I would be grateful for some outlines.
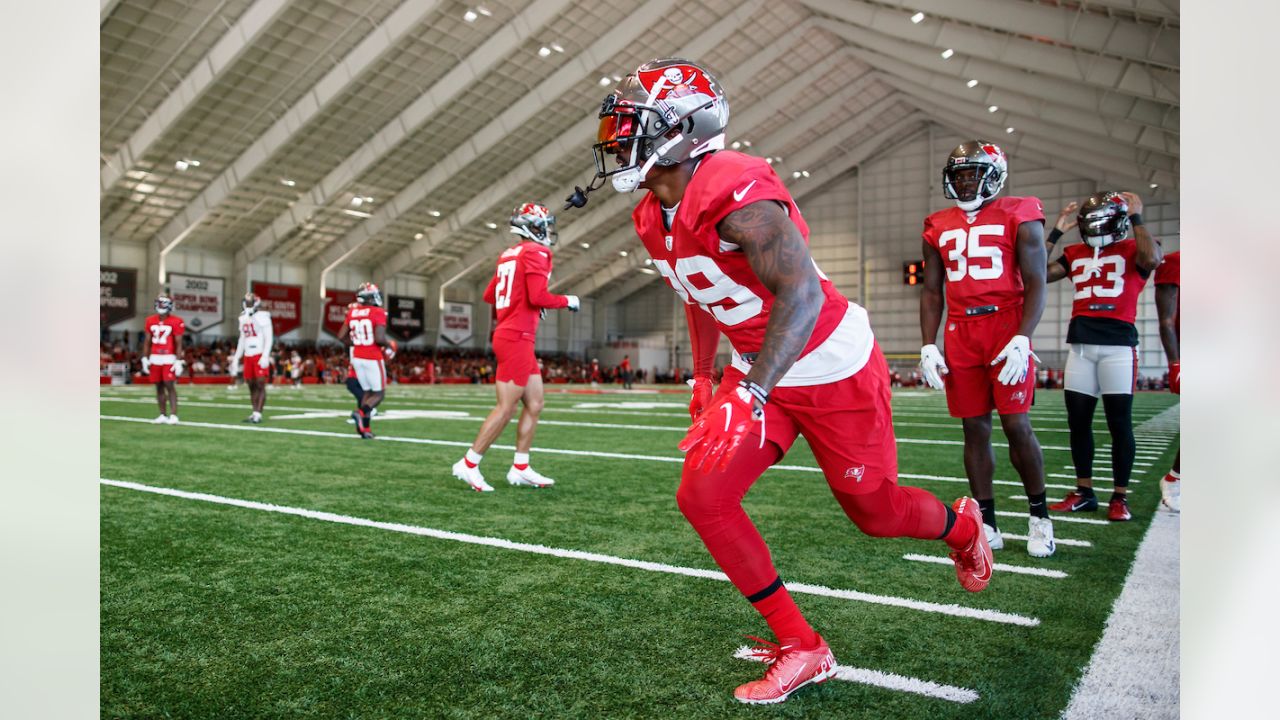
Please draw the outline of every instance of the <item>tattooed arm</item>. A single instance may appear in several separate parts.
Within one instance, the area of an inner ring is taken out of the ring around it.
[[[782,205],[775,201],[758,201],[728,214],[718,225],[719,234],[725,240],[740,246],[753,270],[762,283],[775,297],[771,308],[761,349],[746,378],[770,391],[796,361],[811,336],[824,300],[820,282],[806,242]]]

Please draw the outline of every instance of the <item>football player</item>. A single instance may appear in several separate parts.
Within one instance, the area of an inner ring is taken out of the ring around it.
[[[603,102],[596,145],[597,183],[609,179],[617,192],[647,191],[632,213],[636,230],[661,275],[685,304],[694,358],[693,424],[678,448],[686,453],[676,498],[679,507],[724,573],[767,623],[778,641],[756,651],[771,662],[762,679],[739,686],[734,695],[741,703],[778,703],[800,688],[827,680],[835,673],[835,660],[827,644],[803,616],[774,567],[768,547],[742,507],[741,499],[766,469],[780,460],[800,434],[807,439],[840,506],[866,535],[942,540],[951,547],[958,580],[967,591],[981,591],[991,579],[992,561],[976,502],[965,496],[949,507],[925,490],[899,485],[886,362],[873,336],[866,310],[848,301],[820,271],[809,254],[807,225],[786,187],[764,159],[723,149],[729,106],[717,79],[698,63],[676,58],[649,61],[627,76]],[[727,335],[734,351],[717,390],[712,387],[712,367],[720,333]]]
[[[269,312],[261,308],[261,300],[255,293],[245,293],[242,303],[243,311],[238,320],[239,338],[232,360],[230,373],[233,377],[241,370],[250,393],[251,415],[243,421],[260,425],[270,376],[271,359],[270,354],[273,343],[273,327]]]
[[[160,294],[154,304],[156,313],[145,319],[144,326],[144,342],[142,350],[142,368],[155,386],[160,415],[153,420],[154,424],[179,424],[176,379],[183,373],[182,346],[182,337],[185,331],[185,324],[182,319],[172,314],[174,302],[167,294]]]
[[[555,481],[531,469],[529,455],[538,418],[543,407],[543,383],[534,349],[537,329],[543,310],[565,308],[576,312],[581,304],[576,295],[553,295],[546,290],[553,263],[551,248],[556,242],[555,219],[544,205],[528,202],[516,208],[509,221],[510,233],[519,236],[518,242],[501,253],[497,260],[495,272],[484,293],[484,299],[496,308],[497,322],[493,335],[493,349],[497,360],[496,379],[497,403],[481,426],[475,440],[464,456],[453,465],[452,474],[477,491],[490,492],[494,488],[486,482],[479,468],[484,454],[511,420],[518,401],[524,405],[517,426],[516,451],[506,478],[511,485],[541,488],[552,486]]]
[[[1108,520],[1125,522],[1131,518],[1126,496],[1136,449],[1131,418],[1138,363],[1138,334],[1135,324],[1139,294],[1162,259],[1161,248],[1142,224],[1142,199],[1130,192],[1098,192],[1080,204],[1076,221],[1083,243],[1065,247],[1060,258],[1048,265],[1047,278],[1050,283],[1069,277],[1076,288],[1067,338],[1070,349],[1065,370],[1064,387],[1072,457],[1078,485],[1064,500],[1051,506],[1051,510],[1069,512],[1096,511],[1099,505],[1091,482],[1094,448],[1092,423],[1097,403],[1101,396],[1112,442],[1111,453],[1114,487],[1108,506]],[[1066,232],[1072,208],[1064,208],[1047,241],[1051,246]],[[1131,226],[1135,237],[1126,239]]]
[[[1045,273],[1044,214],[1038,197],[996,197],[1008,177],[1007,158],[1000,148],[992,143],[976,140],[963,143],[950,152],[942,173],[944,194],[957,205],[927,216],[923,232],[924,284],[919,313],[922,333],[921,370],[925,381],[936,389],[945,389],[950,415],[963,420],[964,464],[970,488],[981,509],[986,534],[993,551],[1004,547],[996,517],[993,481],[995,459],[991,439],[993,409],[997,411],[1008,443],[1010,459],[1026,490],[1029,507],[1027,552],[1034,557],[1049,557],[1056,549],[1048,510],[1042,452],[1028,416],[1036,386],[1036,369],[1030,341],[1045,305]],[[947,313],[944,356],[935,343],[942,318],[945,285]]]
[[[355,308],[350,306],[338,334],[338,341],[350,344],[351,364],[361,389],[358,406],[352,413],[356,431],[362,439],[373,439],[371,428],[374,408],[384,399],[386,381],[385,360],[395,356],[395,342],[386,338],[386,316],[380,291],[375,284],[367,282],[361,285],[357,291]]]
[[[1169,365],[1169,390],[1175,394],[1180,394],[1180,250],[1165,255],[1155,274],[1155,297],[1161,339]],[[1180,450],[1175,456],[1172,468],[1161,481],[1162,504],[1173,512],[1180,512]]]

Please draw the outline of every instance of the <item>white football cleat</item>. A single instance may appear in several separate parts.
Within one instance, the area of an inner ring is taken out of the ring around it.
[[[487,483],[480,472],[479,467],[468,467],[464,458],[453,465],[452,470],[453,475],[457,478],[468,484],[472,489],[482,492],[491,492],[495,489]]]
[[[542,488],[551,486],[555,484],[554,480],[544,476],[534,470],[529,466],[524,470],[518,470],[513,466],[508,470],[507,479],[510,485],[520,485],[538,488]]]
[[[1042,558],[1052,556],[1056,549],[1056,544],[1054,540],[1052,523],[1049,518],[1041,518],[1029,516],[1029,530],[1027,542],[1027,553],[1033,557]]]
[[[168,424],[168,415],[162,414],[150,422],[153,424]]]
[[[165,422],[170,425],[175,425],[179,424],[179,417],[175,414],[167,417]]]
[[[1167,476],[1160,481],[1161,499],[1161,505],[1171,512],[1180,513],[1180,487],[1181,481],[1168,481]]]
[[[1004,545],[1002,535],[998,529],[984,523],[983,528],[988,542],[992,551],[1003,549]]]

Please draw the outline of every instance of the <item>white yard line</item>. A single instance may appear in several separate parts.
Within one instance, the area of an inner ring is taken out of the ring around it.
[[[1093,545],[1091,541],[1063,538],[1055,536],[1055,542],[1060,545],[1078,547],[1092,547]],[[1016,540],[1027,541],[1029,538],[1025,535],[1002,532],[1002,538],[1009,540]],[[1058,517],[1051,517],[1051,520],[1056,520]]]
[[[971,703],[979,699],[979,694],[973,690],[871,669],[837,665],[832,679],[878,687],[890,690],[910,693],[965,704]],[[764,661],[752,653],[751,648],[743,646],[734,653],[734,657],[750,661]]]
[[[619,557],[577,550],[565,549],[411,525],[378,521],[314,510],[272,504],[122,481],[100,478],[100,484],[118,488],[267,512],[289,515],[339,524],[365,527],[495,548],[556,557],[727,582],[728,578],[722,572]],[[989,610],[839,589],[804,583],[786,583],[789,591],[903,608],[924,612],[1029,627],[1038,626],[1040,621],[1036,618],[993,610]]]
[[[192,427],[240,431],[303,435],[317,437],[330,437],[346,440],[360,439],[352,432],[321,431],[292,428],[266,427],[258,425],[239,425],[184,421],[176,427]],[[533,452],[603,458],[682,463],[683,457],[645,455],[539,447],[534,448]],[[380,441],[469,448],[471,443],[464,441],[452,441],[421,438],[380,435],[375,438]],[[899,478],[968,484],[967,478],[906,473],[899,473]],[[780,464],[771,466],[770,470],[794,471],[821,473],[821,468],[810,466]],[[151,419],[126,416],[100,415],[100,420],[152,424]],[[1020,482],[994,479],[995,484],[1022,487]],[[1072,490],[1076,486],[1047,484],[1046,488]],[[490,447],[502,450],[515,450],[514,446],[496,444]]]
[[[993,563],[993,568],[998,571],[1057,579],[1067,578],[1068,574],[1062,571],[1042,568],[1004,564],[1006,563]],[[904,560],[937,564],[949,566],[953,566],[953,562],[948,557],[916,554],[909,553],[902,556]]]
[[[1055,523],[1060,522],[1099,525],[1108,526],[1112,524],[1109,521],[1078,517],[1062,516],[1054,516],[1051,518]],[[996,516],[1006,517],[1027,518],[1028,514],[1011,511],[996,511]]]

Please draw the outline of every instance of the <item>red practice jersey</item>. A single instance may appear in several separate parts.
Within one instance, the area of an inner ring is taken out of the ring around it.
[[[768,163],[760,158],[726,150],[704,157],[687,186],[669,231],[665,229],[662,207],[656,195],[649,192],[632,212],[636,230],[662,277],[687,304],[696,304],[712,315],[738,354],[759,353],[774,296],[761,282],[738,246],[719,237],[716,225],[730,213],[757,202],[771,200],[781,203],[807,243],[810,231],[789,192]],[[850,309],[850,303],[819,270],[820,282],[825,299],[813,332],[800,357],[826,341]]]
[[[1155,271],[1154,282],[1157,286],[1166,284],[1180,287],[1180,251],[1165,254],[1162,262]],[[1180,291],[1179,293],[1174,317],[1175,331],[1180,337]]]
[[[551,253],[549,249],[533,241],[525,241],[506,250],[499,256],[494,275],[485,291],[484,300],[495,306],[497,317],[495,332],[505,330],[536,334],[542,308],[558,309],[568,307],[568,296],[550,294],[547,287],[552,268]]]
[[[937,250],[942,258],[945,271],[945,292],[949,318],[964,317],[966,309],[993,306],[1001,309],[1023,304],[1024,291],[1021,273],[1016,254],[1017,231],[1021,223],[1044,220],[1041,201],[1034,197],[1000,197],[980,208],[972,218],[957,206],[930,214],[924,221],[923,239]]]
[[[176,351],[176,339],[185,333],[185,322],[180,318],[172,314],[162,318],[158,313],[148,317],[143,325],[151,340],[151,355],[173,355]]]
[[[1131,238],[1102,248],[1095,259],[1094,248],[1082,243],[1066,246],[1058,262],[1064,266],[1075,288],[1071,322],[1068,331],[1068,342],[1110,345],[1137,345],[1137,337],[1135,324],[1139,296],[1151,274],[1139,268],[1136,261],[1137,241]]]
[[[358,305],[348,310],[345,320],[352,342],[352,357],[375,360],[383,358],[383,351],[376,341],[375,328],[380,326],[385,328],[387,321],[386,312],[382,307]]]

